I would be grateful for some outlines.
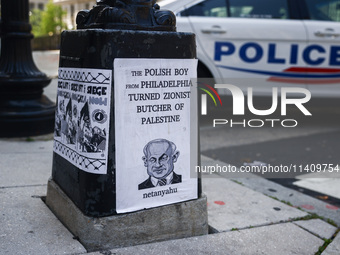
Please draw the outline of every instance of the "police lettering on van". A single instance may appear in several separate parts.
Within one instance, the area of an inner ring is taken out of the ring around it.
[[[329,52],[321,45],[310,45],[302,49],[300,49],[298,44],[292,44],[290,47],[290,54],[285,58],[280,58],[276,56],[277,48],[277,44],[272,43],[268,44],[266,48],[264,48],[256,42],[248,42],[243,44],[237,49],[233,43],[229,42],[215,42],[215,48],[214,61],[221,61],[223,56],[229,56],[237,53],[241,60],[247,63],[255,63],[262,59],[265,54],[263,53],[267,51],[267,58],[266,60],[268,64],[297,64],[298,54],[302,54],[301,55],[303,59],[306,64],[315,66],[324,63],[328,57],[329,61],[328,64],[331,66],[340,66],[340,46],[331,46]],[[252,48],[255,52],[255,56],[248,56],[247,51]],[[312,53],[316,52],[319,56],[315,58],[312,57]]]
[[[285,57],[277,57],[278,46],[277,44],[271,43],[264,47],[255,42],[247,42],[238,47],[231,42],[215,42],[215,47],[214,60],[217,62],[228,63],[228,57],[234,55],[245,63],[257,63],[265,58],[266,64],[284,65],[288,64],[293,66],[280,72],[278,72],[262,69],[250,69],[226,65],[216,64],[217,67],[243,72],[264,75],[269,75],[278,77],[323,79],[328,78],[323,82],[328,83],[339,83],[340,73],[340,69],[322,68],[314,68],[323,64],[326,64],[330,67],[336,67],[340,68],[340,46],[332,45],[327,49],[321,45],[310,45],[303,48],[296,44],[291,44],[289,48],[289,54]],[[303,60],[302,67],[298,62],[299,56]],[[299,83],[295,79],[292,83]],[[307,65],[314,66],[312,67],[304,67]],[[319,80],[319,84],[324,81]],[[248,53],[252,50],[252,54]],[[287,79],[286,82],[290,82]]]

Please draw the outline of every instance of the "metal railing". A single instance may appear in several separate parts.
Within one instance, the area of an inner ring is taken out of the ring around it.
[[[61,35],[59,34],[60,35],[46,36],[42,36],[33,38],[32,43],[32,50],[35,51],[53,50],[57,50],[60,49],[60,45]]]

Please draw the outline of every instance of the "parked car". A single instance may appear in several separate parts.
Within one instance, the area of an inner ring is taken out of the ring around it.
[[[268,88],[286,86],[308,88],[312,94],[322,97],[334,97],[340,95],[340,0],[176,0],[160,1],[161,8],[172,10],[177,17],[177,32],[192,32],[196,34],[197,48],[197,56],[199,60],[198,71],[198,77],[212,77],[226,82],[245,87],[256,87],[255,91],[259,93],[272,93]]]

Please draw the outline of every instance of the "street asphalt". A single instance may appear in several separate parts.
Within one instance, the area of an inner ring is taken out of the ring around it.
[[[336,207],[258,176],[250,175],[232,177],[225,173],[213,174],[205,173],[202,178],[203,190],[208,200],[208,219],[210,234],[208,235],[153,243],[104,251],[98,251],[90,254],[225,254],[237,255],[244,254],[275,254],[279,255],[300,254],[340,254],[340,236],[339,232],[340,220],[340,209]],[[43,202],[46,195],[47,182],[51,174],[53,148],[53,135],[49,134],[44,136],[25,138],[0,139],[1,176],[0,181],[0,254],[87,254],[86,250],[79,240],[64,226],[60,222]],[[58,58],[58,52],[45,53],[37,53],[33,56],[40,69],[54,77],[50,86],[45,89],[45,93],[50,99],[55,100],[56,92],[56,79],[58,63],[54,60]],[[201,155],[201,167],[218,165],[228,167],[227,163]],[[210,149],[214,145],[212,140]]]

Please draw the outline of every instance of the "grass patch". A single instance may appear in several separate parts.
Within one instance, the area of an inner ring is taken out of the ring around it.
[[[325,250],[327,247],[332,241],[331,239],[324,239],[324,243],[323,245],[319,247],[318,252],[315,253],[315,255],[321,255],[324,250],[325,252]]]
[[[235,180],[230,180],[238,184],[243,186],[243,183],[239,181]]]

